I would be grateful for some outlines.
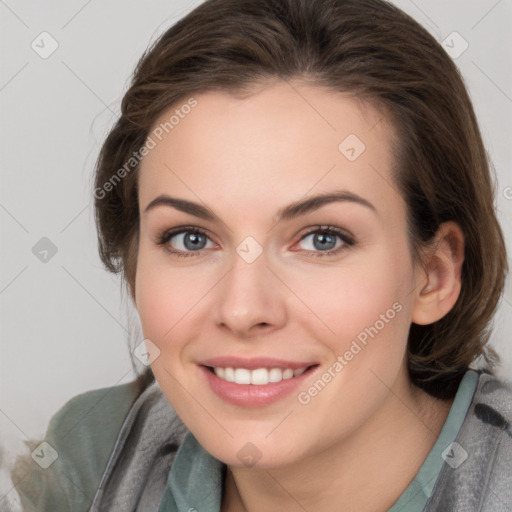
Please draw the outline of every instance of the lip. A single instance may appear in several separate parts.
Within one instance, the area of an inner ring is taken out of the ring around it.
[[[199,364],[199,368],[213,392],[224,401],[233,405],[252,408],[263,407],[276,402],[288,396],[295,390],[318,368],[318,364],[314,362],[301,363],[267,358],[243,359],[228,357],[230,358],[214,358]],[[213,367],[224,367],[245,368],[251,370],[259,368],[289,368],[296,369],[307,367],[306,371],[299,376],[277,382],[264,385],[240,384],[229,382],[216,376],[209,368]]]

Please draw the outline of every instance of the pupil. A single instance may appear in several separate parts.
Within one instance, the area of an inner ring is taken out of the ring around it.
[[[204,246],[204,238],[202,234],[195,233],[191,233],[189,234],[184,239],[184,244],[187,249],[192,249],[203,248],[202,247],[198,247],[203,243]]]
[[[314,245],[316,249],[326,249],[328,250],[334,248],[336,244],[336,241],[334,236],[329,234],[319,234],[314,237]]]

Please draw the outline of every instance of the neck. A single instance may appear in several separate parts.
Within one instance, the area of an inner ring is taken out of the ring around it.
[[[285,467],[264,469],[250,468],[228,468],[223,495],[222,512],[241,511],[251,512],[289,510],[293,511],[314,510],[319,512],[336,510],[342,501],[344,510],[364,510],[370,512],[388,511],[414,478],[437,439],[453,402],[437,400],[414,386],[410,385],[406,396],[398,396],[391,390],[382,406],[348,438],[342,440],[325,451],[293,463]]]

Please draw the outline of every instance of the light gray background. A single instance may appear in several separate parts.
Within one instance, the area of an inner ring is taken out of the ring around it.
[[[128,301],[122,299],[119,279],[104,272],[97,255],[92,203],[92,170],[102,139],[114,121],[131,73],[147,44],[200,2],[159,0],[123,2],[119,0],[87,0],[31,2],[0,0],[0,36],[3,49],[0,80],[1,135],[1,163],[0,216],[2,233],[0,287],[1,312],[0,381],[0,446],[4,452],[4,461],[9,461],[27,438],[42,438],[50,416],[72,396],[90,389],[115,385],[134,378],[128,347],[130,309]],[[512,53],[511,42],[512,0],[402,0],[394,2],[426,26],[440,42],[456,30],[470,46],[456,61],[470,90],[488,150],[498,175],[498,210],[510,248],[512,229],[512,175],[510,171],[512,130]],[[512,374],[512,289],[510,285],[495,322],[493,344],[503,356],[502,376]],[[58,50],[43,60],[30,46],[34,39],[39,44],[44,30],[58,42]],[[31,251],[41,237],[48,237],[59,251],[44,264]],[[0,476],[0,499],[9,489],[4,474]],[[132,343],[142,341],[136,333]],[[138,320],[130,320],[135,329]]]

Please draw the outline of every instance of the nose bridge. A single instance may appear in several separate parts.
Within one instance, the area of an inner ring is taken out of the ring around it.
[[[215,319],[216,324],[231,331],[239,336],[248,336],[264,329],[268,330],[281,326],[285,320],[285,307],[280,287],[271,283],[272,274],[267,267],[267,260],[263,252],[253,260],[245,257],[244,253],[239,254],[240,247],[234,257],[232,267],[224,279],[219,293],[216,298],[215,313]],[[239,244],[242,249],[247,248],[243,244]]]

